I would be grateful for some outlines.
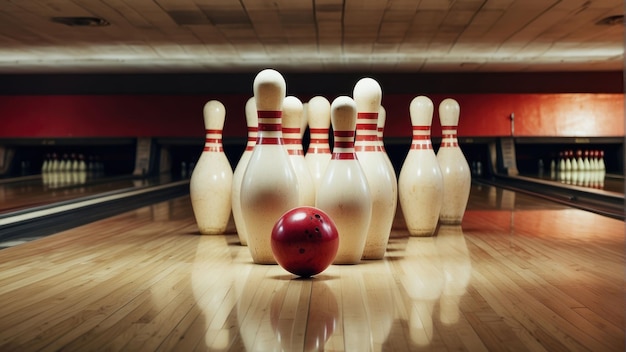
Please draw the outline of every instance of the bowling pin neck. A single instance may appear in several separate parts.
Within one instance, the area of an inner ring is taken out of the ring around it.
[[[223,152],[222,137],[222,129],[205,129],[205,143],[203,151],[206,152]]]
[[[355,143],[354,145],[355,131],[333,131],[334,139],[334,146],[332,155],[331,160],[354,160],[357,158],[355,152]]]
[[[245,151],[252,151],[256,142],[258,135],[258,126],[249,126],[247,129],[247,135],[248,135],[246,147]]]
[[[282,127],[283,140],[284,144],[287,151],[289,155],[304,155],[301,139],[300,128],[298,127]]]
[[[310,136],[310,141],[307,153],[316,154],[330,154],[329,138],[329,128],[311,128],[311,126],[309,130]]]
[[[416,150],[427,149],[425,150],[433,149],[432,146],[430,134],[430,125],[424,125],[420,126],[412,126],[412,138],[411,149],[418,149]]]
[[[258,117],[258,128],[256,144],[259,145],[283,145],[282,126],[282,110],[270,111],[259,110],[257,113]]]
[[[381,151],[378,136],[378,130],[377,126],[378,120],[378,112],[357,112],[356,132],[355,149],[358,152],[374,152]]]
[[[446,125],[442,126],[442,138],[441,147],[458,147],[457,132],[457,126],[455,125]]]

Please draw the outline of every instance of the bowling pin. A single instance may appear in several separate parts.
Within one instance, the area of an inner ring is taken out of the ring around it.
[[[394,180],[398,179],[397,178],[394,167],[386,151],[383,138],[384,136],[384,131],[386,120],[386,109],[381,105],[379,109],[379,113],[377,125],[377,133],[378,143],[381,151],[386,162],[387,167]],[[396,201],[395,203],[397,207],[398,190],[396,182],[394,182],[393,190]],[[395,208],[394,211],[395,214]]]
[[[315,202],[315,186],[308,167],[305,161],[300,131],[303,111],[303,105],[299,99],[293,96],[287,96],[283,103],[282,132],[285,145],[290,160],[298,179],[299,189],[298,206],[314,206]]]
[[[583,171],[585,170],[585,166],[583,158],[583,154],[582,150],[578,150],[576,154],[577,156],[577,161],[578,169],[579,171]]]
[[[604,151],[602,150],[599,151],[598,164],[598,169],[604,172],[606,169],[606,167],[604,159]]]
[[[372,203],[367,179],[357,158],[354,148],[354,140],[356,121],[356,104],[350,97],[342,96],[335,99],[332,104],[331,115],[334,138],[334,144],[333,153],[317,190],[316,199],[316,207],[326,212],[333,220],[338,229],[339,239],[339,246],[337,255],[334,261],[335,264],[355,264],[360,262],[366,242],[367,233],[372,214]]]
[[[443,201],[443,179],[437,158],[432,146],[430,133],[434,106],[431,100],[424,96],[418,96],[411,101],[410,108],[410,114],[412,126],[412,141],[410,149],[405,159],[400,172],[398,184],[400,203],[409,234],[413,236],[432,236],[436,229]]]
[[[437,154],[437,158],[439,163],[443,178],[443,199],[442,208],[440,214],[440,222],[443,224],[461,224],[464,213],[468,202],[471,184],[471,175],[467,161],[458,145],[457,132],[460,110],[460,106],[456,100],[448,98],[443,100],[439,106],[439,115],[442,131],[442,142]]]
[[[233,172],[222,147],[222,133],[225,117],[225,109],[222,103],[214,99],[205,104],[203,111],[206,134],[204,148],[193,172],[190,181],[190,196],[195,217],[200,233],[208,235],[224,233],[231,213],[231,197]]]
[[[589,158],[589,154],[590,154],[588,150],[585,150],[584,153],[584,160],[583,158],[584,169],[588,171],[592,170],[592,167],[591,162]]]
[[[315,96],[308,103],[308,109],[307,114],[310,137],[310,141],[305,158],[315,185],[316,191],[331,157],[331,153],[329,144],[330,112],[330,104],[328,100],[321,96]]]
[[[563,154],[565,154],[565,170],[568,171],[572,171],[571,153],[571,151],[567,151]]]
[[[248,248],[254,262],[260,264],[276,264],[271,248],[271,232],[274,225],[285,212],[297,206],[298,202],[298,183],[296,175],[283,144],[282,127],[282,107],[285,96],[286,86],[285,80],[279,72],[271,69],[267,69],[258,73],[254,80],[253,87],[258,119],[258,133],[257,140],[242,180],[241,191],[241,201],[242,215],[246,224]]]
[[[395,177],[389,170],[383,153],[378,142],[377,131],[378,117],[382,96],[381,86],[372,78],[363,78],[356,83],[353,93],[353,98],[357,107],[357,118],[355,148],[356,153],[367,179],[372,199],[372,215],[362,259],[380,259],[384,257],[397,205],[397,181]]]
[[[232,212],[240,244],[246,246],[247,244],[247,231],[244,217],[243,219],[241,208],[241,186],[244,174],[250,159],[257,138],[258,128],[258,122],[255,99],[252,96],[247,102],[245,106],[245,114],[247,126],[247,142],[246,147],[236,166],[233,176],[233,184],[231,201],[232,203]]]

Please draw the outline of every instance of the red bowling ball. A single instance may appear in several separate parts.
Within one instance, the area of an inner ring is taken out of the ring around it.
[[[278,264],[291,273],[303,277],[309,277],[324,271],[334,260],[338,250],[339,242],[338,231],[333,221],[326,213],[314,207],[302,206],[290,210],[281,216],[274,226],[271,235],[271,246],[273,254]]]

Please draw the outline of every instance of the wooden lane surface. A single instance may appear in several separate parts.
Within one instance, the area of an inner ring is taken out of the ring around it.
[[[458,350],[569,351],[573,350],[624,351],[624,222],[489,187],[473,187],[469,208],[462,226],[440,226],[436,237],[424,238],[408,237],[398,216],[385,259],[346,266],[333,265],[312,280],[297,279],[276,265],[254,265],[246,247],[239,246],[231,224],[225,236],[198,236],[187,197],[146,207],[75,229],[0,251],[0,351],[64,350],[263,351],[281,350],[374,351]]]

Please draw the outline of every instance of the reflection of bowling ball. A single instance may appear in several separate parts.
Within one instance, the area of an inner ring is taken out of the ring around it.
[[[287,351],[323,351],[327,342],[337,328],[337,324],[340,320],[337,300],[334,292],[322,281],[315,281],[312,286],[308,286],[299,281],[291,281],[274,292],[270,307],[270,323],[279,344],[274,350]],[[307,298],[303,299],[302,293],[311,291]],[[288,294],[288,292],[301,292],[297,295]]]
[[[302,206],[290,210],[281,216],[274,226],[271,235],[271,248],[277,263],[286,270],[298,276],[307,277],[318,274],[327,268],[333,261],[337,253],[339,244],[338,231],[332,219],[325,213],[319,209],[307,206]]]

